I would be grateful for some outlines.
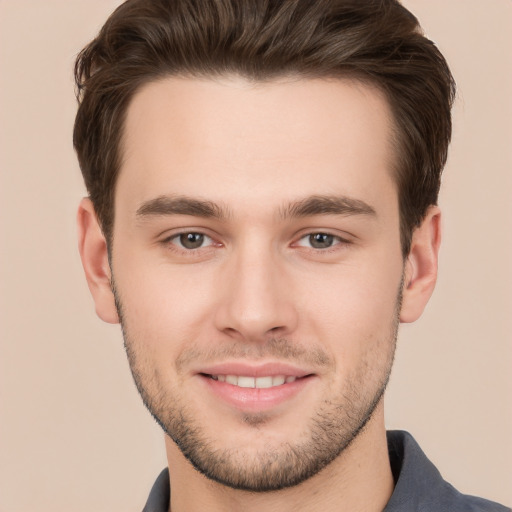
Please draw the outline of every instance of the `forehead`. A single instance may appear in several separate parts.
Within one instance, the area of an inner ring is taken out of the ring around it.
[[[139,204],[159,195],[178,194],[203,197],[215,201],[244,205],[248,201],[261,206],[273,198],[277,201],[286,196],[293,198],[316,194],[341,194],[369,200],[386,199],[396,202],[392,173],[392,119],[386,99],[376,88],[354,81],[335,79],[294,79],[253,83],[239,77],[225,77],[217,80],[171,77],[147,84],[137,92],[128,108],[121,151],[123,160],[116,190],[116,204],[124,204],[133,209]]]

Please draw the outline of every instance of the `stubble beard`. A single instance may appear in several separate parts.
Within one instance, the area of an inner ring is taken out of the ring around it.
[[[382,399],[389,380],[395,352],[401,304],[401,287],[396,303],[395,311],[387,339],[380,340],[379,346],[385,345],[388,349],[379,353],[381,358],[376,368],[370,364],[363,365],[362,372],[357,373],[344,389],[322,402],[309,422],[306,434],[301,441],[284,443],[255,452],[245,453],[238,448],[219,448],[208,434],[192,409],[182,397],[179,391],[175,392],[158,385],[156,373],[144,359],[143,346],[129,336],[121,302],[113,285],[128,360],[135,383],[145,406],[164,431],[176,444],[182,453],[197,470],[208,478],[230,488],[254,492],[270,492],[298,485],[315,475],[340,456],[364,429]],[[248,414],[243,417],[244,423],[257,429],[268,421],[265,414]],[[270,349],[266,355],[280,355],[285,351],[294,351],[287,340],[272,340],[270,346],[281,347],[276,350]],[[373,383],[372,389],[368,389],[368,380]],[[368,372],[375,374],[369,379]]]

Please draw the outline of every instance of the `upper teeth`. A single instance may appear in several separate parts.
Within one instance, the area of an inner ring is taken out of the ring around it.
[[[212,379],[216,380],[240,387],[247,388],[268,388],[292,382],[296,380],[296,376],[286,376],[282,375],[276,376],[250,377],[252,376],[221,375],[211,375]]]

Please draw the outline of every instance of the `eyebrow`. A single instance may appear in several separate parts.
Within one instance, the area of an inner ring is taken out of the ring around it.
[[[185,215],[223,220],[230,216],[227,209],[211,201],[192,198],[185,196],[160,196],[153,199],[146,201],[137,209],[136,214],[137,218],[142,218],[156,216],[179,215]]]
[[[284,220],[291,218],[297,218],[321,215],[343,215],[348,216],[357,215],[376,216],[376,212],[373,207],[361,200],[345,196],[325,195],[314,195],[300,200],[291,202],[278,210],[279,216]],[[231,216],[227,208],[211,201],[183,196],[160,196],[144,202],[136,211],[136,217],[141,219],[149,217],[175,215],[186,215],[205,218],[212,218],[220,220],[224,220]]]
[[[290,203],[280,210],[280,215],[283,219],[322,215],[343,215],[347,216],[360,215],[376,217],[377,215],[375,209],[364,201],[346,196],[324,195],[314,195],[301,200]]]

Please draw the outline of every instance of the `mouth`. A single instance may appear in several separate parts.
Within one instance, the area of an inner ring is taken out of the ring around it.
[[[298,369],[281,365],[267,365],[262,367],[252,368],[242,365],[227,365],[223,367],[204,369],[197,374],[205,387],[204,391],[229,406],[246,413],[253,412],[269,412],[278,406],[284,406],[284,404],[297,404],[300,397],[305,398],[306,389],[310,388],[317,379],[315,374],[302,371]]]
[[[308,376],[300,377],[289,375],[272,375],[255,377],[242,375],[227,375],[221,374],[217,375],[203,374],[202,375],[218,382],[224,382],[230,385],[242,388],[246,388],[265,389],[277,387],[294,382],[298,379],[307,377]]]

